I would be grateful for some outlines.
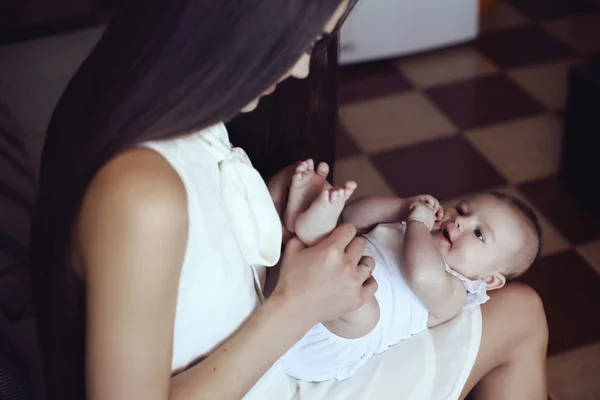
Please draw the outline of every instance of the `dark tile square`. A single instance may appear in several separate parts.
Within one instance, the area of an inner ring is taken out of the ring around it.
[[[538,210],[546,216],[549,220],[560,232],[564,234],[571,243],[577,244],[598,238],[600,237],[600,223],[591,215],[587,213],[577,201],[561,183],[554,177],[552,177],[520,185],[518,188],[533,204]]]
[[[429,193],[443,200],[453,199],[458,196],[485,190],[506,184],[505,180],[496,171],[464,138],[459,136],[430,142],[410,147],[405,147],[382,153],[371,155],[371,161],[398,195],[402,197],[419,194]]]
[[[597,53],[593,53],[589,55],[588,56],[588,60],[591,61],[599,62],[600,60],[600,52],[595,52]],[[600,6],[599,7],[600,9]]]
[[[538,21],[579,15],[594,11],[598,6],[594,6],[594,0],[546,0],[542,1],[538,0],[505,0],[522,13],[530,18]]]
[[[405,91],[413,87],[411,83],[397,70],[391,62],[374,62],[354,65],[346,67],[340,68],[340,78],[339,97],[341,103],[349,103],[373,98],[388,95],[393,93]]]
[[[475,46],[488,57],[502,67],[507,68],[513,68],[553,61],[558,59],[577,56],[578,52],[553,37],[548,33],[536,26],[527,26],[507,30],[503,30],[487,34],[480,37],[475,41]]]
[[[564,110],[559,110],[555,112],[555,115],[562,121],[564,121],[565,117],[565,110],[563,109]]]
[[[336,144],[336,159],[338,160],[352,156],[357,155],[361,153],[361,151],[349,134],[346,131],[344,127],[341,124],[338,129],[337,139]]]
[[[545,111],[544,107],[508,78],[502,75],[495,75],[433,88],[426,91],[429,96],[449,117],[457,125],[464,130],[480,127],[485,125],[494,124],[539,113]]]
[[[533,287],[539,294],[543,301],[547,317],[550,335],[548,351],[549,355],[555,354],[597,341],[600,337],[600,277],[574,250],[537,260],[529,271],[519,279]]]

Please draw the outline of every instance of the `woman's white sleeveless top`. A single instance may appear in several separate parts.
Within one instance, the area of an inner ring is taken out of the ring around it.
[[[172,140],[146,143],[142,145],[162,155],[177,173],[185,186],[189,221],[187,246],[180,277],[175,318],[172,369],[176,373],[209,354],[236,331],[261,304],[266,266],[274,265],[279,260],[281,244],[281,225],[265,183],[251,164],[243,150],[234,148],[230,145],[225,125],[219,124],[199,132]],[[277,362],[247,395],[246,399],[284,399],[293,397],[293,383]]]

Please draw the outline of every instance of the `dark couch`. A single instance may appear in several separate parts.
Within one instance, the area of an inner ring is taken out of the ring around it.
[[[0,400],[12,400],[41,399],[43,386],[34,329],[33,309],[30,286],[29,229],[32,217],[35,194],[35,184],[29,157],[22,143],[19,129],[6,107],[0,104]]]

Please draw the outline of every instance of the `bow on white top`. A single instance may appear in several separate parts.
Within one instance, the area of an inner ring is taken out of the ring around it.
[[[464,309],[466,309],[480,305],[488,301],[490,298],[487,294],[487,285],[485,281],[481,280],[472,280],[451,269],[449,265],[444,260],[445,264],[445,268],[448,273],[458,278],[464,286],[467,293]]]
[[[270,194],[264,181],[258,172],[252,165],[246,153],[240,148],[233,147],[229,141],[226,129],[223,124],[219,124],[202,131],[201,138],[208,144],[207,148],[217,159],[219,167],[221,192],[236,240],[247,262],[251,265],[272,266],[276,264],[280,256],[282,237],[281,223]]]

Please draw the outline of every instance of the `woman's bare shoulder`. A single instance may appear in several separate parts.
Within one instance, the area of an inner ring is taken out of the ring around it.
[[[93,180],[84,198],[91,200],[110,199],[124,206],[132,206],[136,208],[141,204],[152,204],[157,205],[163,202],[174,207],[185,205],[186,196],[183,184],[177,173],[161,155],[151,150],[145,149],[133,149],[122,153],[111,160],[99,171]]]
[[[160,249],[150,249],[151,244],[162,244],[163,248],[171,242],[164,236],[177,237],[185,241],[187,234],[187,202],[185,188],[181,180],[175,171],[163,157],[153,151],[144,149],[133,149],[120,154],[105,165],[93,179],[84,197],[76,228],[76,243],[77,253],[84,257],[108,251],[119,251],[123,253],[133,251],[154,252]],[[81,260],[87,270],[90,262]],[[174,249],[163,249],[168,252]]]

